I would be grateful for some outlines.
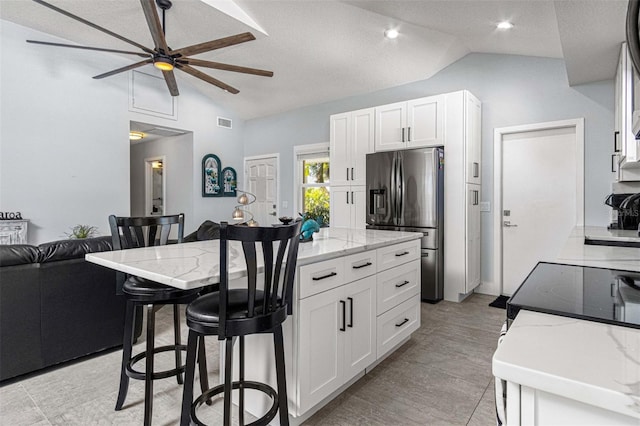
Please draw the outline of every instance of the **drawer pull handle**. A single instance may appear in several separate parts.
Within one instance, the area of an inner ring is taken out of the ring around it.
[[[400,257],[411,253],[408,251],[406,251],[402,253],[396,253],[395,255],[396,257]]]
[[[332,272],[328,274],[320,277],[313,277],[312,279],[315,281],[317,281],[332,277],[337,275],[337,273],[336,272]]]
[[[406,279],[404,282],[399,284],[395,284],[395,287],[398,288],[403,287],[405,285],[410,283],[410,281],[406,281]]]
[[[373,265],[372,264],[371,262],[367,262],[364,264],[356,266],[352,266],[353,269],[359,269],[369,266]]]
[[[344,300],[340,300],[340,304],[342,305],[342,325],[340,329],[338,330],[342,331],[346,331],[346,303]]]
[[[402,326],[410,320],[407,318],[406,317],[403,321],[398,324],[395,324],[396,327],[400,327]]]

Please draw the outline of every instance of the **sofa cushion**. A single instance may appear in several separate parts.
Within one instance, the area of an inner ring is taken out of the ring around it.
[[[41,253],[39,261],[42,263],[79,258],[84,258],[84,255],[88,253],[107,251],[112,250],[112,244],[111,237],[101,237],[81,239],[72,239],[56,241],[42,244],[38,246]]]
[[[31,245],[0,245],[0,266],[10,266],[34,263],[39,261],[39,248]]]
[[[190,234],[183,239],[184,242],[188,242],[203,241],[210,240],[219,239],[220,235],[219,231],[220,225],[217,223],[207,220],[206,219],[199,227],[196,231]]]

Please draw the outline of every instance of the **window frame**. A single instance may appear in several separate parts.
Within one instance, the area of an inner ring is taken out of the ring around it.
[[[331,176],[328,184],[323,183],[321,184],[303,184],[303,172],[302,161],[300,161],[300,157],[316,154],[320,155],[325,155],[330,158],[329,142],[323,142],[325,143],[320,143],[294,146],[294,154],[293,158],[294,166],[294,179],[293,216],[297,217],[298,213],[302,211],[302,187],[327,187],[330,191],[331,183]],[[332,164],[329,160],[329,166]]]

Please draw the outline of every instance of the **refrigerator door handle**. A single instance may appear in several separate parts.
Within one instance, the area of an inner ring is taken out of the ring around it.
[[[396,186],[397,178],[397,156],[394,152],[392,164],[390,192],[390,200],[391,214],[393,225],[397,225],[396,221],[397,213],[396,215],[397,207],[396,203],[397,195],[397,190]]]
[[[404,183],[404,170],[403,159],[400,157],[398,161],[398,196],[399,200],[397,218],[398,216],[398,224],[400,224],[400,218],[402,218],[404,214],[403,210],[405,186]]]

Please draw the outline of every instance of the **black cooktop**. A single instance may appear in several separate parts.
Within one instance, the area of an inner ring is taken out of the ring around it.
[[[540,261],[507,303],[507,316],[510,320],[515,318],[520,309],[565,316],[631,327],[640,328],[640,273],[629,271],[541,262]]]

